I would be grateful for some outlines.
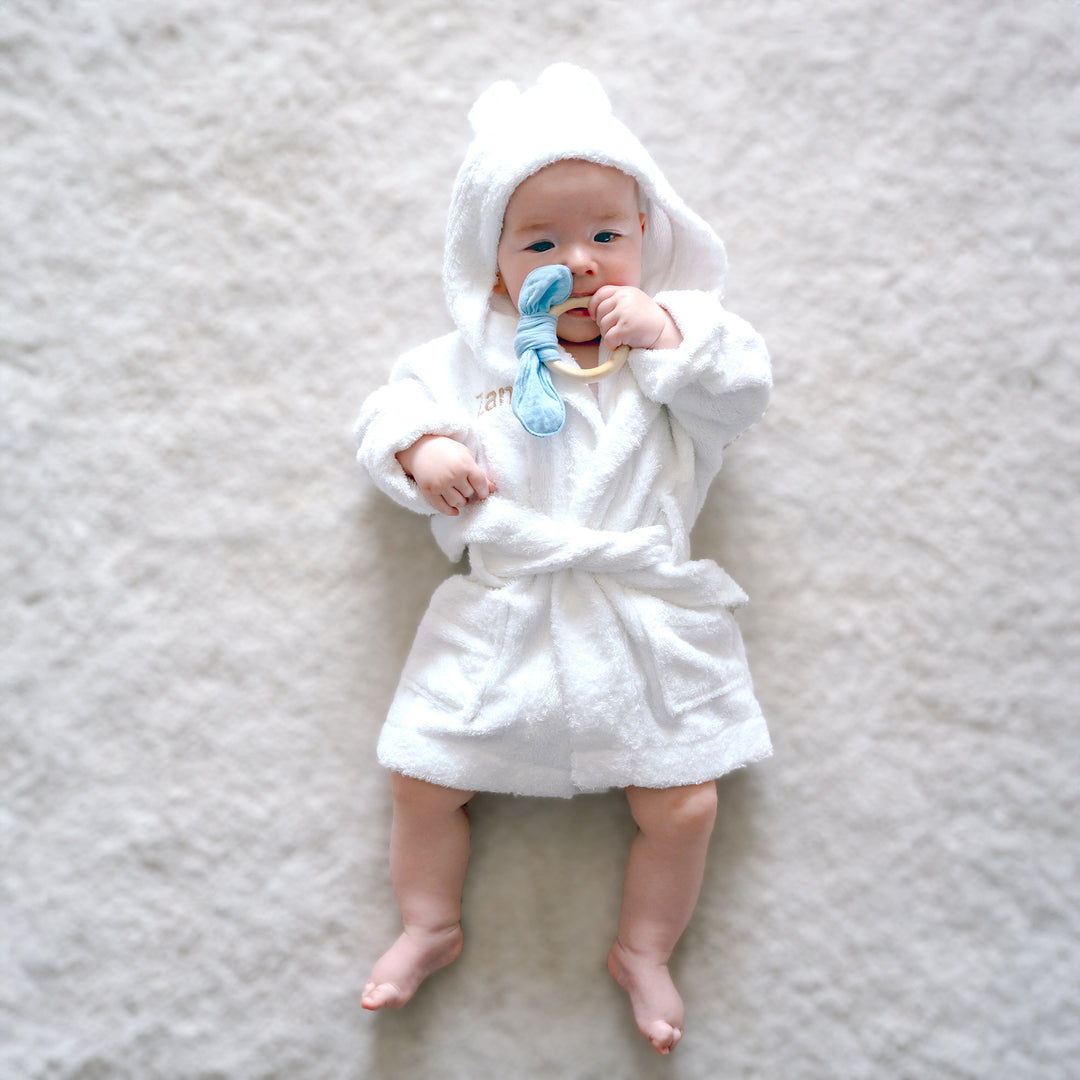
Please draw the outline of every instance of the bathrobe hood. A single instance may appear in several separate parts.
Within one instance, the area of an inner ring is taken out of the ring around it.
[[[637,179],[645,221],[642,288],[652,296],[661,291],[694,289],[721,295],[727,267],[723,243],[708,224],[683,203],[637,138],[611,112],[609,100],[596,78],[580,68],[562,62],[547,68],[533,86],[522,92],[512,82],[496,82],[479,97],[468,116],[475,135],[456,178],[449,212],[444,267],[444,286],[450,311],[466,342],[480,354],[485,353],[492,321],[518,318],[509,298],[492,293],[497,267],[497,249],[505,208],[513,191],[524,179],[557,160],[580,159],[617,168]]]

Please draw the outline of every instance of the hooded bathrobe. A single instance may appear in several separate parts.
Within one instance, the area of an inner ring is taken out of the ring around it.
[[[682,203],[639,142],[612,114],[605,94],[590,74],[564,64],[552,66],[526,91],[498,82],[480,97],[469,116],[476,135],[455,182],[448,224],[443,284],[457,330],[402,356],[386,385],[367,398],[358,421],[359,460],[382,490],[404,506],[429,515],[439,547],[455,562],[468,551],[470,573],[451,577],[436,590],[419,629],[378,743],[379,760],[390,769],[452,788],[555,797],[625,786],[668,787],[702,782],[769,755],[771,747],[732,610],[747,597],[714,562],[689,559],[689,534],[728,444],[763,414],[771,386],[768,353],[756,332],[719,302],[727,262],[721,241],[708,225]],[[624,368],[594,387],[554,372],[552,379],[567,408],[564,429],[548,439],[527,434],[510,407],[517,363],[512,345],[518,316],[506,296],[492,294],[503,212],[516,185],[547,164],[570,157],[615,167],[636,178],[646,219],[642,287],[671,314],[684,340],[671,350],[632,350]],[[453,517],[436,514],[394,457],[424,434],[448,435],[465,443],[498,491]]]

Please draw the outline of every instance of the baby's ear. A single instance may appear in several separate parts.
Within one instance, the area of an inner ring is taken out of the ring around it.
[[[645,213],[640,213],[639,216],[642,234],[644,234],[646,226],[647,219]]]
[[[497,271],[496,274],[492,292],[497,295],[506,294],[508,291],[501,277],[501,273]]]

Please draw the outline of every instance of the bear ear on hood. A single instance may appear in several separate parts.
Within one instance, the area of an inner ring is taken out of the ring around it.
[[[497,125],[501,119],[511,112],[521,95],[516,85],[508,81],[495,82],[483,92],[474,104],[468,115],[468,121],[475,135]]]
[[[505,80],[492,84],[477,99],[469,113],[468,120],[475,135],[495,132],[501,128],[534,123],[553,116],[570,115],[584,111],[593,116],[611,113],[609,98],[599,81],[591,72],[566,62],[559,62],[549,66],[541,72],[534,85],[523,92],[512,82]]]
[[[567,62],[559,62],[549,66],[541,72],[536,81],[537,93],[543,91],[546,96],[566,98],[567,107],[587,105],[590,111],[610,112],[611,108],[609,99],[601,83],[591,72]]]

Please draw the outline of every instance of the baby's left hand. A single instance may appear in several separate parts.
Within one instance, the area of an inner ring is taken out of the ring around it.
[[[605,345],[612,350],[624,343],[632,348],[661,349],[678,347],[682,340],[682,336],[669,313],[644,292],[636,287],[607,285],[597,290],[590,300],[590,314],[600,330]]]

